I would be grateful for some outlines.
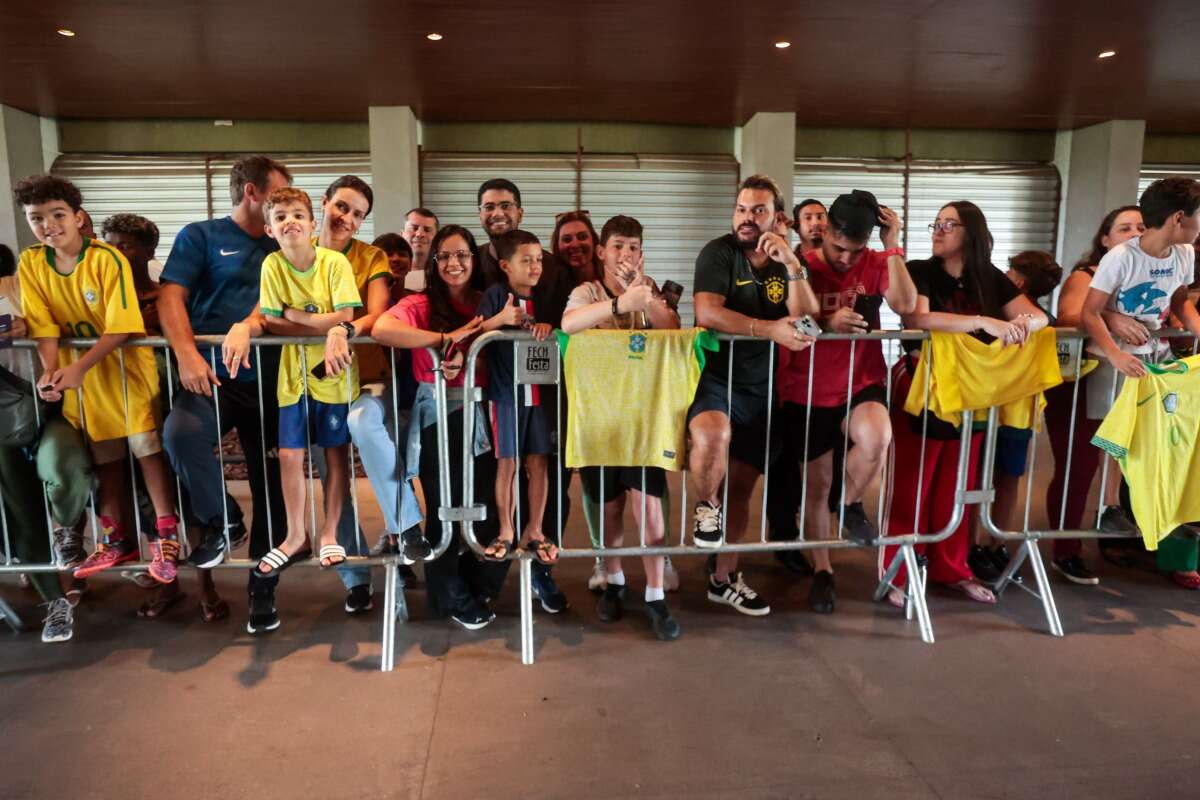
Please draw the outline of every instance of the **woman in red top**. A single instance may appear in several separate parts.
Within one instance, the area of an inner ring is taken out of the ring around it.
[[[450,447],[451,498],[441,498],[440,488],[436,421],[433,399],[433,360],[427,348],[438,348],[446,358],[443,371],[450,387],[462,387],[463,354],[483,321],[474,314],[483,290],[482,274],[477,271],[478,249],[472,234],[460,225],[444,226],[433,239],[430,261],[425,268],[426,290],[403,298],[376,323],[372,336],[384,345],[413,350],[412,368],[419,385],[410,423],[410,437],[419,437],[419,454],[406,463],[416,463],[427,507],[427,538],[435,544],[443,540],[443,525],[435,510],[445,505],[462,506],[463,461],[461,447]],[[485,604],[500,592],[509,562],[481,562],[468,547],[460,556],[458,543],[452,541],[440,558],[426,564],[425,574],[430,610],[437,616],[448,616],[470,631],[482,628],[495,618]],[[484,428],[477,417],[474,472],[476,501],[488,505],[486,519],[473,527],[480,542],[486,545],[498,535],[497,514],[494,504],[495,459],[478,438]],[[447,432],[451,443],[463,441],[462,401],[451,396]],[[482,372],[476,371],[477,383],[482,382]]]

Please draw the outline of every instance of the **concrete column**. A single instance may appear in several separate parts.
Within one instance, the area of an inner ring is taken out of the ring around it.
[[[379,232],[399,232],[403,225],[403,215],[410,209],[420,205],[419,162],[419,124],[410,107],[406,106],[370,107],[369,112],[369,135],[374,203],[373,217],[375,221],[375,230]]]
[[[43,149],[42,120],[37,116],[0,104],[0,186],[0,241],[15,249],[30,246],[36,242],[25,220],[23,210],[15,205],[12,195],[12,187],[23,178],[46,171]]]
[[[1058,261],[1067,269],[1090,249],[1092,237],[1106,213],[1116,207],[1137,202],[1137,186],[1142,163],[1145,123],[1141,120],[1116,120],[1079,129],[1061,132],[1056,137],[1055,162],[1062,178],[1062,189],[1057,250]]]
[[[736,154],[740,163],[740,172],[743,179],[754,174],[766,174],[778,183],[784,195],[787,214],[791,211],[795,155],[796,119],[794,112],[758,112],[738,130],[735,139]]]

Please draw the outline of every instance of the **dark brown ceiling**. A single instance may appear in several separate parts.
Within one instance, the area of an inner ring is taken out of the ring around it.
[[[280,0],[128,0],[28,2],[0,1],[0,102],[61,118],[162,117],[365,120],[369,105],[411,105],[424,120],[607,120],[739,125],[756,111],[797,111],[800,123],[814,126],[905,127],[1069,128],[1113,118],[1146,119],[1152,131],[1200,131],[1199,4],[1193,1],[955,0],[912,2],[738,2],[734,0],[568,2],[531,0],[492,3]],[[79,32],[72,40],[54,33],[62,26]],[[1112,60],[1096,60],[1105,48],[1119,51]],[[441,43],[425,40],[431,30],[445,34]],[[781,38],[794,43],[785,51],[772,46]]]

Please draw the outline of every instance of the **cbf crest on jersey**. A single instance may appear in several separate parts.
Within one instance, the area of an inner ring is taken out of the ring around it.
[[[783,302],[785,295],[785,283],[781,278],[773,277],[765,283],[766,294],[768,301],[773,304],[777,304]]]
[[[83,296],[86,302],[90,305],[94,305],[97,301],[97,292],[93,289],[89,288],[84,291]]]

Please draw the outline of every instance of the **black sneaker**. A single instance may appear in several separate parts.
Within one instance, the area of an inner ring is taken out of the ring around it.
[[[627,588],[623,585],[618,585],[609,583],[597,601],[596,609],[598,618],[603,622],[610,623],[619,620],[623,615],[623,603]]]
[[[1099,529],[1103,532],[1117,534],[1122,534],[1129,537],[1137,537],[1141,535],[1140,531],[1134,522],[1130,520],[1121,507],[1117,506],[1108,506],[1101,515]]]
[[[227,550],[227,544],[224,531],[220,526],[214,527],[205,526],[205,533],[200,544],[192,551],[187,560],[191,566],[202,569],[215,567],[224,560]],[[231,522],[228,527],[230,544],[234,550],[246,541],[248,531],[242,522]]]
[[[716,548],[720,546],[723,538],[723,532],[721,528],[721,507],[702,500],[695,504],[693,536],[695,546],[701,548]]]
[[[413,562],[425,560],[432,552],[431,545],[418,525],[400,534],[400,548],[405,559]]]
[[[249,594],[249,618],[247,624],[247,632],[253,635],[275,630],[281,625],[274,601],[274,585],[254,587]]]
[[[720,581],[713,575],[709,575],[708,599],[714,602],[729,605],[741,613],[753,616],[762,616],[770,613],[770,606],[743,582],[741,572],[730,574],[730,580]]]
[[[370,549],[369,554],[372,557],[379,557],[399,554],[400,550],[398,542],[398,535],[384,532],[380,537],[375,546]]]
[[[472,599],[461,609],[451,614],[451,619],[465,629],[474,631],[484,628],[495,619],[495,614]]]
[[[1090,571],[1080,556],[1076,555],[1063,559],[1056,559],[1052,561],[1052,567],[1069,581],[1082,585],[1099,585],[1099,577]]]
[[[997,570],[1002,574],[1007,568],[1010,562],[1010,556],[1006,548],[1002,543],[992,548],[989,552],[990,559]]]
[[[866,545],[874,543],[879,537],[879,532],[875,525],[866,515],[861,501],[843,506],[843,532],[846,537],[857,543]]]
[[[809,592],[809,606],[815,613],[830,614],[835,611],[836,595],[834,577],[832,572],[825,570],[816,572]]]
[[[534,567],[531,582],[534,597],[539,600],[542,607],[547,613],[556,614],[565,610],[570,606],[565,596],[558,588],[549,570],[545,569],[538,569]]]
[[[985,584],[993,584],[1000,578],[1001,574],[993,563],[990,550],[986,547],[978,545],[972,545],[968,555],[968,565],[975,577]]]
[[[800,576],[805,577],[813,575],[814,571],[813,567],[800,550],[783,550],[774,552],[774,557],[778,561],[788,570]]]
[[[676,639],[682,634],[679,624],[671,614],[665,600],[656,600],[645,603],[645,610],[651,624],[654,635],[659,641],[668,641]]]
[[[344,609],[347,614],[356,615],[370,611],[373,607],[372,603],[373,587],[369,584],[359,584],[349,589],[347,593]]]

